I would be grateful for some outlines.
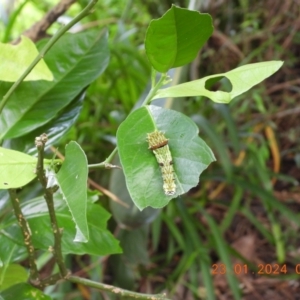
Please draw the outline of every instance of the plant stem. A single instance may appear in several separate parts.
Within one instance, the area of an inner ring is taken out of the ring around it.
[[[156,75],[156,71],[152,69],[152,87],[149,92],[148,94],[143,102],[140,107],[145,106],[150,103],[157,91],[162,85],[166,84],[166,82],[168,75],[165,73],[161,74],[159,81],[155,84],[155,81],[154,76]],[[121,167],[117,166],[110,164],[110,163],[114,156],[118,151],[117,147],[114,148],[114,149],[107,159],[101,163],[88,165],[89,168],[119,168]]]
[[[14,25],[16,20],[27,3],[29,3],[29,0],[25,0],[23,3],[21,3],[19,7],[10,15],[8,23],[6,27],[6,28],[3,39],[2,38],[2,43],[7,43],[9,39],[11,31],[12,31]]]
[[[114,149],[106,160],[102,162],[101,163],[88,165],[89,168],[104,168],[109,169],[114,168],[118,168],[122,169],[120,168],[122,167],[111,164],[110,163],[112,160],[115,154],[117,153],[118,149],[116,146]]]
[[[155,85],[157,72],[153,67],[151,70],[151,87],[152,89]]]
[[[56,273],[56,274],[50,276],[44,279],[42,279],[40,284],[39,287],[43,289],[44,288],[48,286],[56,284],[58,281],[62,279],[62,275],[60,273]]]
[[[47,134],[42,134],[41,136],[36,138],[35,142],[38,152],[38,157],[36,169],[37,176],[40,182],[44,189],[45,194],[44,195],[48,208],[51,224],[52,229],[54,237],[54,242],[53,255],[59,268],[61,276],[64,278],[68,276],[68,272],[65,265],[62,253],[61,244],[61,239],[62,233],[58,225],[56,217],[53,197],[54,189],[51,187],[47,188],[47,179],[45,175],[44,168],[44,148],[47,141]]]
[[[25,71],[11,87],[8,91],[3,97],[1,102],[0,103],[0,114],[11,96],[16,89],[38,63],[46,54],[57,41],[60,37],[62,37],[64,33],[79,21],[90,13],[91,10],[95,5],[98,1],[99,0],[91,0],[87,6],[70,22],[66,25],[61,28],[57,32],[47,43],[43,48],[39,54]]]
[[[141,106],[144,106],[150,103],[152,99],[155,95],[158,90],[158,89],[162,87],[162,85],[166,84],[166,80],[168,76],[166,73],[162,73],[160,78],[158,82],[153,86],[152,87],[147,96],[143,102]],[[155,82],[152,78],[152,85]]]
[[[30,270],[30,281],[35,285],[39,285],[40,282],[39,275],[37,267],[35,260],[35,250],[32,242],[31,235],[31,231],[28,223],[21,209],[19,200],[15,189],[10,189],[9,192],[14,211],[17,220],[22,232],[24,239],[24,243],[28,253]]]
[[[94,288],[113,293],[116,295],[123,297],[123,296],[128,297],[135,298],[133,299],[150,300],[171,300],[167,298],[165,294],[160,294],[152,295],[133,292],[117,287],[97,282],[87,279],[76,276],[68,276],[70,277],[66,279],[70,281],[71,282],[78,283]]]

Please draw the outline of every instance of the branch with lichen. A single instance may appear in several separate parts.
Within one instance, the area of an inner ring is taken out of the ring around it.
[[[62,275],[59,273],[55,273],[57,274],[54,274],[44,279],[42,279],[38,287],[41,289],[45,288],[45,287],[56,284],[58,281],[62,279]]]
[[[62,229],[59,228],[56,217],[54,204],[53,195],[56,189],[53,187],[47,187],[47,179],[45,175],[44,164],[44,151],[45,145],[48,139],[46,134],[42,134],[41,136],[35,138],[35,143],[38,153],[38,157],[36,169],[36,173],[39,180],[44,189],[44,197],[46,201],[48,208],[51,224],[52,229],[54,237],[54,245],[52,249],[53,255],[59,268],[61,274],[63,278],[67,277],[68,273],[63,258],[61,245]]]
[[[21,209],[20,202],[19,200],[15,189],[10,189],[9,192],[14,212],[23,235],[24,239],[24,243],[28,253],[30,272],[30,282],[34,285],[39,285],[40,282],[39,275],[37,267],[35,260],[35,250],[32,241],[32,237],[31,239],[32,234],[28,223]]]

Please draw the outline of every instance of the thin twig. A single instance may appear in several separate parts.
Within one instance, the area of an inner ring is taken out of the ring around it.
[[[276,113],[271,116],[273,118],[282,118],[290,115],[294,115],[300,113],[300,106],[298,106],[296,107],[282,111],[280,111]]]
[[[114,149],[106,160],[100,163],[96,164],[91,164],[87,166],[90,168],[104,168],[108,169],[117,168],[122,169],[121,167],[116,165],[110,164],[115,154],[117,153],[118,149],[116,146]]]
[[[101,186],[94,181],[92,179],[88,178],[88,184],[90,185],[101,192],[112,200],[127,208],[129,208],[129,205],[118,198],[115,194]],[[56,154],[56,156],[62,160],[66,159],[65,158],[59,151],[52,146],[50,148],[52,152]]]
[[[47,43],[40,52],[39,54],[30,65],[24,72],[20,77],[11,87],[8,91],[3,97],[1,102],[0,103],[0,114],[11,96],[16,89],[38,63],[58,40],[62,37],[64,33],[79,21],[86,16],[87,16],[98,1],[99,0],[92,0],[73,20],[59,30],[58,31]]]
[[[159,294],[153,295],[134,292],[130,291],[117,287],[97,282],[87,279],[76,276],[70,276],[66,279],[72,282],[77,283],[104,291],[110,292],[116,295],[124,297],[130,297],[135,299],[146,300],[171,300],[167,298],[165,294]]]
[[[290,81],[288,81],[274,85],[271,86],[267,91],[267,93],[268,95],[275,92],[285,89],[292,89],[294,85],[295,86],[296,86],[300,84],[300,78],[298,78]]]
[[[101,186],[94,181],[92,179],[88,178],[88,184],[90,185],[101,192],[105,195],[109,197],[112,201],[114,201],[119,204],[123,206],[124,207],[129,208],[129,204],[128,204],[124,202],[118,197],[115,194]]]
[[[156,94],[159,89],[164,85],[172,81],[171,80],[170,78],[169,78],[167,73],[162,73],[160,78],[157,83],[156,83],[152,81],[152,87],[149,92],[142,104],[141,106],[144,106],[148,104],[152,101],[153,101],[153,98]],[[156,100],[155,98],[154,100]]]
[[[56,217],[53,196],[54,191],[53,187],[47,187],[47,179],[45,175],[44,166],[44,148],[47,141],[47,134],[42,134],[41,136],[36,138],[35,142],[38,153],[38,157],[36,169],[37,176],[40,182],[44,189],[45,194],[44,195],[48,208],[51,224],[52,229],[54,236],[54,242],[53,255],[59,268],[61,274],[64,278],[68,276],[68,272],[65,265],[62,253],[61,244],[61,239],[62,233],[58,225]]]
[[[141,105],[140,107],[148,105],[161,87],[171,81],[168,77],[167,73],[162,73],[160,78],[156,84],[155,79],[156,72],[153,68],[152,70],[152,87],[149,92],[145,99]],[[114,149],[107,159],[102,162],[101,163],[88,165],[89,168],[104,168],[108,169],[113,168],[120,168],[121,170],[121,167],[114,165],[110,164],[114,156],[118,151],[118,147],[115,147]]]
[[[35,260],[35,250],[32,241],[32,237],[31,239],[32,234],[28,223],[21,209],[19,200],[15,189],[10,189],[9,192],[14,211],[16,217],[24,238],[24,242],[25,246],[27,249],[29,261],[30,271],[30,282],[35,285],[38,286],[40,283],[39,275],[37,267]]]

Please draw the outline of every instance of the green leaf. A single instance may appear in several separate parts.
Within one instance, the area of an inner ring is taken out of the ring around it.
[[[229,103],[234,98],[243,93],[273,74],[283,65],[283,61],[271,61],[267,62],[263,62],[245,65],[232,70],[228,72],[215,75],[208,76],[201,79],[181,84],[164,89],[159,90],[153,99],[172,97],[184,97],[203,96],[207,97],[213,101],[219,103]],[[219,77],[223,77],[224,75],[232,84],[232,92],[216,91],[210,91],[205,88],[206,82],[210,79]]]
[[[136,281],[138,274],[137,269],[142,265],[149,265],[149,251],[148,247],[149,237],[149,228],[148,224],[138,228],[131,229],[127,228],[120,228],[117,237],[120,241],[123,251],[122,255],[114,255],[109,257],[109,264],[112,270],[112,275],[114,279],[114,284],[121,287],[128,289],[134,289],[134,284]]]
[[[112,234],[107,229],[107,222],[111,215],[102,207],[98,204],[91,203],[91,199],[88,199],[87,210],[87,215],[89,234],[89,239],[87,243],[73,242],[76,231],[71,214],[61,194],[57,193],[54,196],[55,210],[59,227],[63,228],[62,243],[62,250],[64,254],[74,254],[81,255],[85,254],[96,255],[107,255],[122,252],[118,242]],[[47,206],[43,197],[39,197],[25,202],[21,204],[22,210],[28,222],[32,232],[32,237],[34,248],[49,251],[49,246],[54,245],[54,240]],[[1,232],[14,241],[21,241],[23,238],[21,230],[16,224],[15,216],[11,213],[2,223],[2,227]]]
[[[33,144],[35,137],[40,135],[41,132],[47,133],[48,141],[45,146],[45,151],[52,145],[59,141],[70,129],[77,119],[82,108],[83,102],[85,95],[85,91],[77,96],[70,104],[61,111],[57,117],[41,127],[21,137],[9,140],[3,142],[4,147],[20,151],[29,154],[34,155],[37,153],[37,149]]]
[[[28,284],[24,283],[20,283],[18,284],[13,286],[7,289],[0,294],[5,300],[14,300],[18,299],[27,300],[51,300],[51,298],[47,295],[46,295],[41,291]]]
[[[5,264],[23,260],[27,257],[28,253],[27,254],[27,249],[19,244],[21,240],[20,241],[14,240],[13,240],[9,237],[5,236],[4,234],[0,234],[0,263],[1,261]],[[0,228],[2,228],[1,224]]]
[[[125,207],[118,202],[110,199],[110,211],[117,222],[121,228],[127,228],[136,229],[152,222],[157,216],[160,212],[160,210],[149,207],[145,208],[142,212],[138,210],[136,206],[132,200],[126,186],[126,183],[124,173],[118,169],[112,169],[110,173],[111,173],[109,185],[109,190],[120,199],[124,203],[128,205]],[[116,165],[120,165],[119,159],[116,155],[112,163]]]
[[[87,206],[87,185],[88,169],[87,164],[88,164],[86,156],[84,152],[76,142],[73,141],[66,145],[65,159],[61,168],[57,175],[57,179],[64,198],[69,208],[76,226],[76,235],[73,241],[80,242],[88,242],[89,236],[86,214]]]
[[[23,82],[14,93],[11,97],[0,116],[0,139],[8,139],[22,136],[30,132],[51,121],[81,93],[83,89],[96,79],[105,69],[109,60],[109,51],[107,43],[107,32],[91,31],[78,34],[66,34],[55,44],[45,57],[45,61],[53,73],[55,80],[51,82],[39,81]],[[6,91],[10,88],[11,84],[0,82],[0,98],[2,98]],[[43,41],[37,46],[40,48],[48,41]]]
[[[18,188],[23,186],[33,180],[36,176],[35,170],[36,166],[37,158],[28,155],[17,151],[7,149],[0,147],[0,189],[5,189]]]
[[[160,72],[164,73],[173,68],[185,65],[194,60],[200,49],[211,35],[213,31],[212,20],[211,16],[208,14],[202,14],[196,11],[192,11],[174,6],[174,5],[159,19],[151,21],[146,34],[145,44],[146,54],[153,68]]]
[[[0,81],[13,82],[17,81],[33,61],[37,57],[39,53],[35,45],[28,37],[22,36],[20,43],[16,45],[0,43]],[[42,59],[24,80],[25,81],[41,80],[45,80],[52,81],[54,78],[51,72],[46,64],[43,59]]]
[[[22,282],[26,282],[28,278],[28,274],[26,270],[21,266],[17,264],[12,264],[5,266],[5,265],[1,268],[0,269],[0,290],[2,291],[12,286]]]
[[[154,106],[143,107],[133,112],[120,126],[117,132],[117,140],[120,159],[126,179],[127,187],[132,199],[140,210],[148,206],[156,208],[160,208],[164,206],[173,198],[185,193],[198,184],[200,175],[215,158],[211,150],[202,139],[198,138],[198,129],[194,122],[189,118],[180,113],[170,110],[164,109]],[[148,149],[147,134],[155,131],[156,129],[163,132],[169,141],[168,143],[172,157],[176,187],[176,193],[172,196],[165,195],[163,189],[163,180],[161,174],[160,168],[152,151]]]

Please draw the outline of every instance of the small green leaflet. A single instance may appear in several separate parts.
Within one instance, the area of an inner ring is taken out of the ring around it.
[[[36,169],[37,158],[17,151],[4,148],[0,147],[0,189],[5,189],[18,188],[26,185],[36,177],[35,169]]]

